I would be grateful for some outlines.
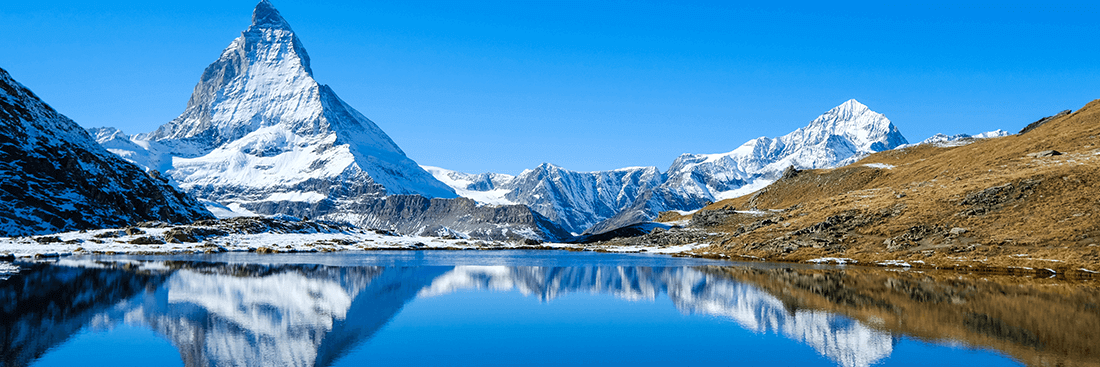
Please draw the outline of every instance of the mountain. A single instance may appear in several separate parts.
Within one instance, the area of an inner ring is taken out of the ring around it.
[[[292,216],[339,221],[361,226],[389,229],[408,234],[432,234],[483,239],[532,239],[556,241],[570,237],[569,232],[523,205],[483,206],[455,194],[454,190],[417,165],[375,124],[339,98],[332,89],[314,80],[308,53],[287,22],[267,0],[256,5],[250,27],[229,45],[215,62],[205,69],[182,115],[149,133],[130,136],[112,128],[89,129],[104,148],[151,171],[160,171],[183,190],[208,204],[219,215],[287,214]]]
[[[102,144],[116,153],[148,168],[161,170],[180,187],[198,198],[225,204],[236,204],[249,211],[272,215],[263,208],[312,207],[321,216],[362,198],[398,194],[409,194],[446,198],[457,197],[454,191],[420,168],[374,123],[339,98],[329,86],[320,84],[314,79],[308,54],[289,24],[269,2],[265,0],[256,5],[250,27],[231,43],[214,63],[205,69],[182,115],[149,133],[130,137],[109,129],[96,131]]]
[[[660,184],[665,179],[656,167],[633,167],[607,171],[585,172],[572,171],[552,164],[545,163],[533,169],[526,170],[517,176],[489,173],[474,175],[432,167],[424,167],[438,179],[454,188],[461,195],[487,204],[521,204],[525,205],[571,232],[578,233],[630,206],[641,193]]]
[[[887,118],[855,100],[851,99],[821,115],[807,125],[779,138],[760,137],[747,142],[731,152],[720,154],[683,154],[674,161],[667,173],[668,179],[660,188],[677,192],[681,196],[713,201],[739,196],[747,192],[738,189],[758,180],[774,181],[790,166],[800,169],[834,167],[850,163],[865,155],[894,148],[908,143],[897,128]]]
[[[213,219],[212,215],[194,200],[171,186],[156,174],[147,174],[138,167],[105,150],[81,127],[43,102],[28,89],[13,79],[6,70],[0,69],[0,209],[0,236],[18,236],[97,228],[120,227],[143,221],[158,221],[186,223],[201,219]]]

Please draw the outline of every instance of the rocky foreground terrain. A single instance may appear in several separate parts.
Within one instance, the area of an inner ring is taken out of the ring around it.
[[[918,268],[927,267],[1044,275],[1095,276],[1100,268],[1100,135],[1100,101],[1093,101],[1078,111],[1062,113],[1036,122],[1017,135],[944,145],[924,144],[876,153],[850,165],[830,170],[787,170],[779,181],[751,195],[720,201],[688,215],[666,211],[657,221],[682,225],[684,229],[657,229],[641,237],[606,240],[599,244],[613,246],[657,241],[687,243],[697,242],[697,233],[708,233],[707,243],[713,244],[696,252],[706,256],[791,262],[855,263]]]

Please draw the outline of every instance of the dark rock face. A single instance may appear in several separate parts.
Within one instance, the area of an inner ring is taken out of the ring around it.
[[[418,195],[393,195],[382,197],[367,197],[352,201],[337,202],[328,199],[313,203],[284,201],[274,202],[265,202],[260,205],[246,207],[254,212],[283,214],[303,218],[313,218],[319,213],[324,213],[323,220],[347,223],[366,228],[390,230],[400,234],[480,239],[487,240],[510,240],[533,239],[544,241],[565,241],[574,237],[566,229],[530,208],[522,204],[499,206],[479,205],[473,200],[465,198],[448,199],[438,198],[428,198]],[[335,206],[340,206],[339,213],[332,213]]]
[[[1055,156],[1062,155],[1062,153],[1056,150],[1044,150],[1046,151],[1042,151],[1028,154],[1027,156],[1030,157],[1035,158],[1039,158]]]
[[[665,179],[655,167],[644,167],[595,172],[582,172],[570,171],[554,165],[545,163],[532,170],[526,171],[507,184],[505,188],[512,190],[504,197],[513,202],[526,205],[572,232],[581,232],[601,221],[612,217],[624,209],[630,207],[642,193],[659,185]]]
[[[1055,119],[1068,115],[1073,111],[1071,110],[1065,110],[1055,115],[1043,118],[1026,126],[1017,134],[1024,134],[1035,129],[1044,124]]]
[[[711,203],[704,198],[695,196],[686,196],[666,187],[658,187],[641,193],[631,206],[621,211],[610,218],[600,222],[587,229],[583,234],[599,234],[611,231],[616,229],[650,221],[656,218],[658,212],[676,209],[685,208],[698,209]]]
[[[12,79],[5,70],[0,69],[0,209],[0,236],[18,236],[84,229],[124,226],[142,221],[157,221],[183,223],[212,218],[211,214],[193,199],[175,189],[162,179],[151,176],[139,168],[100,147],[88,133],[74,122],[52,109],[26,88]]]
[[[356,213],[368,213],[367,226],[376,228],[391,229],[403,234],[443,236],[465,234],[474,239],[509,240],[536,239],[550,241],[564,241],[572,238],[571,234],[560,226],[524,205],[490,206],[480,206],[473,200],[465,198],[448,199],[434,198],[430,199],[417,195],[394,195],[379,199],[359,202]]]

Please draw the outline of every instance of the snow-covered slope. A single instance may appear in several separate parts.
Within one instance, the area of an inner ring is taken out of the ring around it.
[[[7,71],[0,69],[0,210],[0,236],[11,236],[50,233],[73,230],[123,226],[142,221],[190,222],[195,220],[212,218],[211,214],[195,201],[172,187],[157,176],[147,174],[138,167],[105,150],[83,129],[71,120],[52,109],[29,90],[11,78]]]
[[[510,205],[515,203],[504,197],[511,191],[510,184],[515,180],[515,176],[504,174],[492,173],[472,174],[449,170],[442,168],[422,165],[423,168],[439,180],[452,188],[460,196],[472,199],[479,203],[495,205]]]
[[[907,144],[896,148],[903,148],[925,144],[929,144],[941,147],[959,146],[966,145],[977,140],[1000,137],[1011,135],[1009,132],[999,129],[997,130],[985,132],[974,135],[964,134],[947,135],[942,133],[938,133],[916,144]]]
[[[573,171],[545,162],[534,169],[525,170],[517,176],[490,173],[468,174],[435,167],[423,167],[453,188],[462,196],[487,204],[524,204],[573,233],[579,233],[596,223],[612,216],[631,205],[641,193],[660,184],[665,179],[656,167],[631,167],[608,171],[582,172]]]
[[[251,26],[232,42],[203,73],[184,111],[179,117],[148,134],[129,136],[107,129],[94,130],[104,147],[136,163],[164,172],[178,186],[198,198],[262,214],[284,213],[320,217],[333,213],[341,213],[346,206],[361,200],[395,194],[409,194],[435,198],[456,198],[454,191],[418,166],[375,124],[339,98],[328,86],[320,84],[314,79],[308,54],[288,23],[267,0],[263,0],[255,7]]]
[[[764,187],[779,177],[786,168],[792,166],[802,169],[835,167],[851,163],[868,154],[905,145],[907,141],[897,128],[883,115],[852,99],[826,112],[805,126],[779,138],[760,137],[747,142],[731,152],[716,154],[683,154],[675,160],[666,173],[667,179],[659,186],[644,194],[632,206],[613,217],[588,229],[587,233],[600,233],[654,218],[659,211],[698,209],[707,203],[743,195]]]

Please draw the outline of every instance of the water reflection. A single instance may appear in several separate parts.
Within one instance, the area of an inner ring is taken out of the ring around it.
[[[0,365],[25,367],[84,328],[123,323],[151,328],[175,344],[186,366],[258,365],[327,366],[376,334],[410,302],[419,297],[437,297],[468,290],[516,291],[547,301],[572,293],[604,294],[632,301],[651,301],[667,296],[681,313],[717,316],[759,333],[774,333],[807,345],[842,366],[869,366],[891,356],[902,334],[931,339],[950,339],[1001,349],[1030,364],[1090,365],[1097,361],[1098,299],[1092,287],[1022,294],[1033,316],[1008,316],[1015,304],[1005,301],[1006,289],[978,282],[942,281],[915,274],[804,269],[767,269],[738,267],[528,266],[348,266],[235,264],[193,261],[118,261],[64,260],[55,265],[23,263],[21,272],[0,283],[0,296],[4,301],[0,319]],[[1052,309],[1067,314],[1043,315],[1040,308],[1059,303]],[[1055,327],[1037,326],[1036,322],[1052,323]]]
[[[562,268],[487,266],[459,266],[435,280],[421,292],[422,296],[442,295],[464,289],[517,290],[523,294],[536,296],[543,300],[550,300],[574,292],[609,294],[625,300],[653,300],[665,293],[682,313],[703,314],[729,318],[747,329],[759,332],[777,332],[788,338],[810,345],[819,353],[843,366],[868,366],[891,354],[895,340],[889,332],[877,330],[844,316],[830,312],[807,310],[790,311],[781,300],[753,286],[736,281],[727,275],[705,271],[699,268],[591,267],[576,267]]]

